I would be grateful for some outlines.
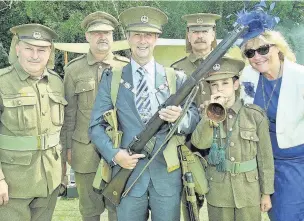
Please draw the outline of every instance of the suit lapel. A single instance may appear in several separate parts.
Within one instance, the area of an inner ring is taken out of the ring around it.
[[[126,88],[123,86],[121,86],[122,90],[122,93],[125,98],[126,102],[134,113],[134,114],[139,122],[144,126],[139,114],[135,105],[134,97],[134,93],[130,90]],[[134,88],[134,86],[132,72],[132,67],[130,62],[128,65],[123,68],[122,79],[126,82],[128,82],[131,86],[131,88]]]
[[[156,76],[155,83],[156,81],[155,86],[156,89],[160,87],[159,86],[166,83],[167,82],[165,70],[163,66],[157,63],[156,62],[156,66],[155,75]],[[165,88],[156,92],[156,96],[158,103],[158,105],[160,105],[164,103],[170,95],[168,87],[165,87]]]

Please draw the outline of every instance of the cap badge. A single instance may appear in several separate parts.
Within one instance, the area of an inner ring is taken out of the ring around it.
[[[40,32],[33,32],[33,38],[38,39],[42,39],[42,36]]]
[[[144,23],[148,23],[149,19],[148,16],[143,15],[141,18],[141,22]]]
[[[214,72],[215,71],[219,71],[221,67],[220,68],[220,64],[215,64],[213,67]]]
[[[197,18],[197,23],[199,24],[203,24],[204,22],[202,18]]]

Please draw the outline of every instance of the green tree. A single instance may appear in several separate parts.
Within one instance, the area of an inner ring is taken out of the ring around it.
[[[216,13],[221,15],[222,19],[217,22],[217,38],[224,38],[232,28],[236,18],[235,13],[244,7],[244,1],[118,1],[112,0],[110,1],[10,1],[11,6],[1,10],[1,3],[0,6],[0,28],[0,43],[2,43],[4,51],[8,53],[12,36],[9,30],[12,26],[29,23],[40,23],[52,28],[60,35],[56,42],[85,42],[84,31],[80,26],[81,22],[86,15],[98,10],[105,11],[116,17],[124,10],[130,7],[142,5],[151,6],[159,8],[167,14],[169,18],[168,24],[164,25],[164,31],[161,37],[182,39],[185,38],[186,27],[186,23],[181,19],[182,15],[201,12],[210,13]],[[273,12],[280,17],[281,21],[277,27],[287,39],[304,64],[304,58],[303,45],[304,41],[303,37],[304,12],[303,14],[304,4],[300,1],[277,1],[276,6]],[[0,63],[0,68],[8,65],[6,54],[1,52]],[[114,39],[118,40],[123,37],[117,29],[114,33]],[[62,54],[57,53],[58,62],[62,64]],[[251,6],[257,3],[257,1],[245,1]],[[266,3],[270,6],[270,1]]]

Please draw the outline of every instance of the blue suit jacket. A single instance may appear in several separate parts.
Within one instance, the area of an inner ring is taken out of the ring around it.
[[[111,87],[112,73],[103,74],[99,89],[92,112],[89,133],[91,140],[96,146],[98,150],[106,161],[110,164],[119,149],[114,149],[111,141],[105,132],[107,125],[102,116],[108,110],[113,109],[113,105],[111,99]],[[149,183],[151,179],[158,194],[165,196],[171,196],[181,189],[182,182],[181,179],[181,169],[168,173],[166,163],[164,159],[162,151],[161,151],[133,187],[129,193],[130,196],[140,197],[146,192]],[[134,100],[134,94],[122,85],[120,85],[118,93],[116,106],[118,119],[119,128],[123,133],[122,140],[120,148],[126,148],[133,138],[143,130],[145,126],[142,121],[136,108]],[[185,134],[192,133],[196,126],[199,120],[199,116],[196,106],[192,104],[184,120],[183,127],[179,129]],[[162,143],[169,130],[168,124],[164,124],[160,129],[156,135],[156,144],[153,151],[154,153]],[[134,180],[148,161],[146,158],[139,160],[127,183],[127,188]],[[130,63],[122,69],[122,79],[133,86],[132,68]],[[166,88],[156,93],[159,104],[162,104],[170,96],[169,89]],[[156,63],[156,79],[159,84],[165,83],[158,79],[164,79],[165,73],[164,67]],[[177,72],[177,90],[186,79],[186,75]],[[117,165],[113,169],[114,174],[121,168]]]

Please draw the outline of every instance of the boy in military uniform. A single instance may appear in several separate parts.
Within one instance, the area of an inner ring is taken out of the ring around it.
[[[111,67],[124,67],[129,61],[127,58],[115,55],[111,52],[113,40],[113,30],[118,25],[118,21],[111,15],[105,12],[97,11],[86,16],[81,25],[86,31],[85,35],[90,47],[89,52],[69,62],[65,68],[65,75],[64,80],[65,94],[68,104],[65,110],[65,120],[62,135],[62,140],[67,151],[67,159],[72,168],[75,172],[76,183],[79,196],[79,208],[84,221],[100,221],[100,215],[104,210],[104,201],[101,195],[93,191],[92,185],[100,159],[100,155],[96,150],[94,144],[91,143],[88,134],[88,129],[91,112],[97,91],[98,85],[104,70]],[[116,221],[115,209],[109,205],[107,207],[109,211],[109,220]]]
[[[198,13],[194,14],[185,15],[181,18],[187,22],[186,41],[186,51],[189,55],[177,61],[170,66],[179,70],[183,70],[188,76],[194,72],[203,61],[211,52],[215,48],[217,44],[215,28],[216,24],[216,20],[220,19],[222,17],[216,14],[204,13]],[[196,100],[197,107],[210,97],[210,92],[209,87],[206,82],[201,81],[200,88]]]
[[[54,65],[54,55],[53,39],[57,37],[56,33],[48,27],[38,24],[28,24],[12,27],[10,31],[14,34],[11,45],[9,60],[12,66],[0,70],[0,196],[0,221],[50,221],[55,207],[61,180],[61,160],[60,131],[63,124],[64,107],[67,103],[64,97],[64,90],[61,78],[54,72],[50,70]]]
[[[243,105],[242,101],[236,97],[236,92],[239,88],[239,84],[238,75],[245,65],[242,60],[234,59],[226,55],[218,63],[214,65],[213,70],[206,79],[210,86],[211,94],[210,104],[206,108],[206,116],[202,119],[193,133],[191,141],[195,147],[200,149],[211,148],[208,157],[208,165],[206,173],[209,184],[209,191],[206,196],[208,204],[208,213],[210,221],[261,221],[261,211],[266,213],[271,207],[270,194],[274,193],[274,168],[272,151],[268,128],[268,120],[263,110],[255,105]],[[224,107],[224,109],[219,108],[218,105]]]
[[[118,221],[147,221],[151,209],[152,220],[163,221],[173,221],[180,220],[180,203],[182,186],[180,165],[177,154],[176,145],[169,145],[161,146],[170,129],[170,125],[176,121],[181,114],[182,110],[181,106],[170,106],[157,110],[171,94],[173,87],[169,87],[169,75],[174,83],[174,88],[178,89],[186,79],[186,75],[182,73],[177,73],[171,68],[166,68],[156,62],[153,56],[153,52],[159,35],[162,31],[162,25],[167,23],[167,16],[161,11],[155,8],[142,6],[127,9],[119,15],[119,19],[126,27],[128,40],[132,53],[131,62],[118,72],[103,74],[92,112],[89,134],[93,142],[106,161],[112,165],[113,176],[120,168],[129,169],[134,169],[127,182],[125,191],[127,191],[117,208]],[[160,118],[168,123],[161,127],[155,135],[155,142],[150,148],[146,148],[146,154],[132,154],[126,149],[134,137],[144,130],[151,117],[158,111]],[[120,145],[116,149],[105,129],[109,126],[103,117],[104,113],[113,110],[114,106],[117,113],[118,127],[123,133]],[[179,132],[184,135],[192,132],[198,121],[197,107],[191,105],[179,127]],[[116,97],[116,101],[113,105],[112,94],[113,80],[121,73],[120,83]],[[149,161],[150,157],[154,155],[159,148],[162,148],[153,161],[144,169]]]

